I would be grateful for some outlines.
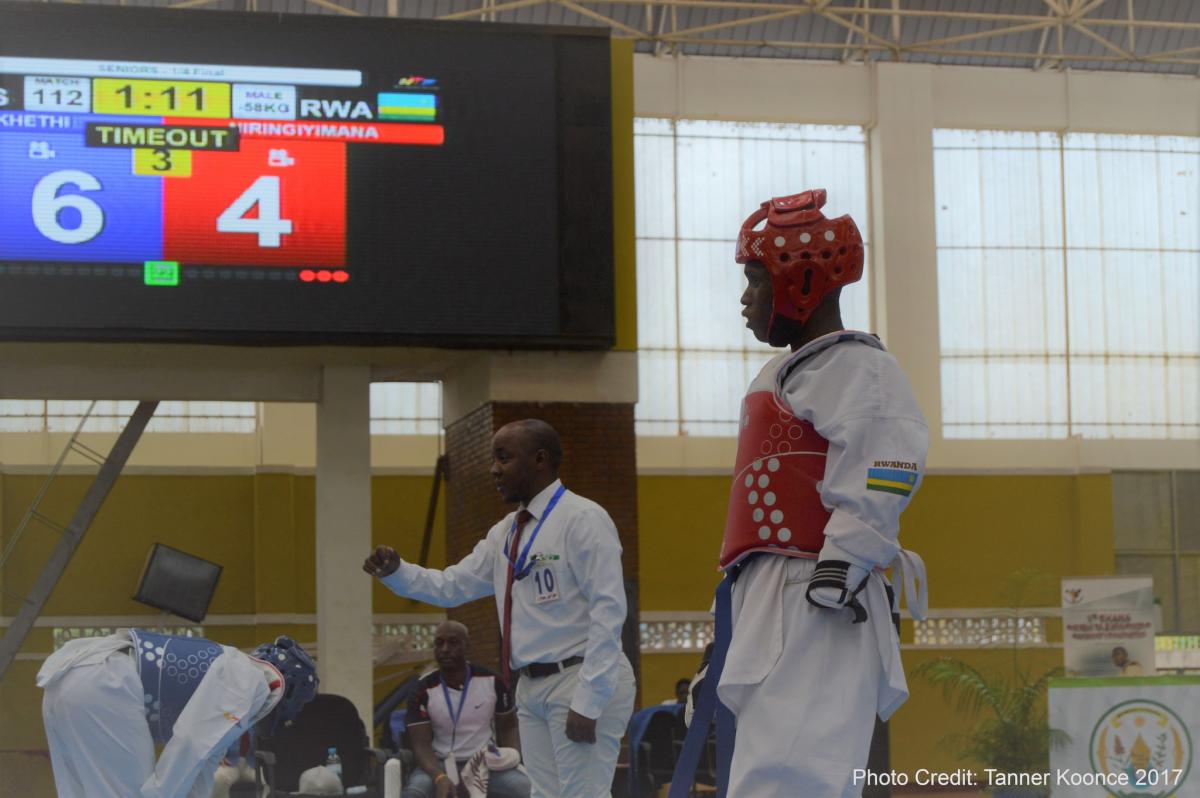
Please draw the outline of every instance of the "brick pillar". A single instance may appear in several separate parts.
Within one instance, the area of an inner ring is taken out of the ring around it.
[[[630,604],[625,637],[626,654],[638,672],[637,629],[637,489],[633,404],[501,402],[489,402],[449,425],[446,430],[446,447],[449,468],[446,486],[446,562],[454,563],[466,556],[493,525],[513,508],[501,502],[490,475],[492,434],[505,424],[525,418],[539,418],[556,427],[562,439],[564,454],[560,475],[567,488],[600,504],[608,511],[617,527],[623,548],[623,566]],[[449,610],[448,616],[467,625],[471,633],[474,661],[499,670],[499,630],[495,599],[491,597]]]

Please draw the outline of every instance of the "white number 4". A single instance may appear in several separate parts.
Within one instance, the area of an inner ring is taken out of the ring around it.
[[[292,220],[280,218],[280,178],[276,176],[262,176],[256,180],[224,211],[217,217],[216,230],[222,233],[246,233],[257,234],[259,247],[276,248],[281,246],[281,236],[293,233]],[[256,217],[246,216],[257,204],[258,212]]]

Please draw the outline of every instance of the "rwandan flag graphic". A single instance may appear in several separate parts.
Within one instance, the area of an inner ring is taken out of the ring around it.
[[[395,93],[378,93],[378,99],[379,119],[384,120],[396,120],[426,122],[435,122],[437,110],[437,94],[433,93],[397,92]]]
[[[868,468],[867,481],[867,489],[887,492],[906,497],[910,496],[918,477],[916,472],[901,469],[887,468]]]

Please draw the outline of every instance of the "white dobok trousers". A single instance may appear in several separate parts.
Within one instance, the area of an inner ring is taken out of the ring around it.
[[[114,651],[102,662],[74,666],[47,686],[43,700],[43,716],[57,791],[59,798],[136,798],[155,769],[155,748],[144,712],[143,687],[132,658],[126,651]]]
[[[859,598],[870,616],[866,623],[852,624],[852,610],[818,609],[807,602],[804,595],[816,560],[762,555],[750,559],[735,585],[732,598],[732,640],[718,689],[720,698],[738,720],[728,795],[738,798],[853,798],[861,794],[863,783],[854,784],[853,771],[866,766],[876,715],[885,721],[908,696],[883,575],[875,573]]]

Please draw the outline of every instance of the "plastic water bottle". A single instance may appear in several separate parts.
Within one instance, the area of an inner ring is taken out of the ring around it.
[[[342,779],[342,767],[340,758],[338,755],[336,747],[330,747],[327,752],[328,754],[325,767],[335,774],[341,782]]]
[[[398,758],[392,757],[386,762],[384,770],[384,789],[383,798],[400,798],[402,786],[401,771],[401,763]]]

